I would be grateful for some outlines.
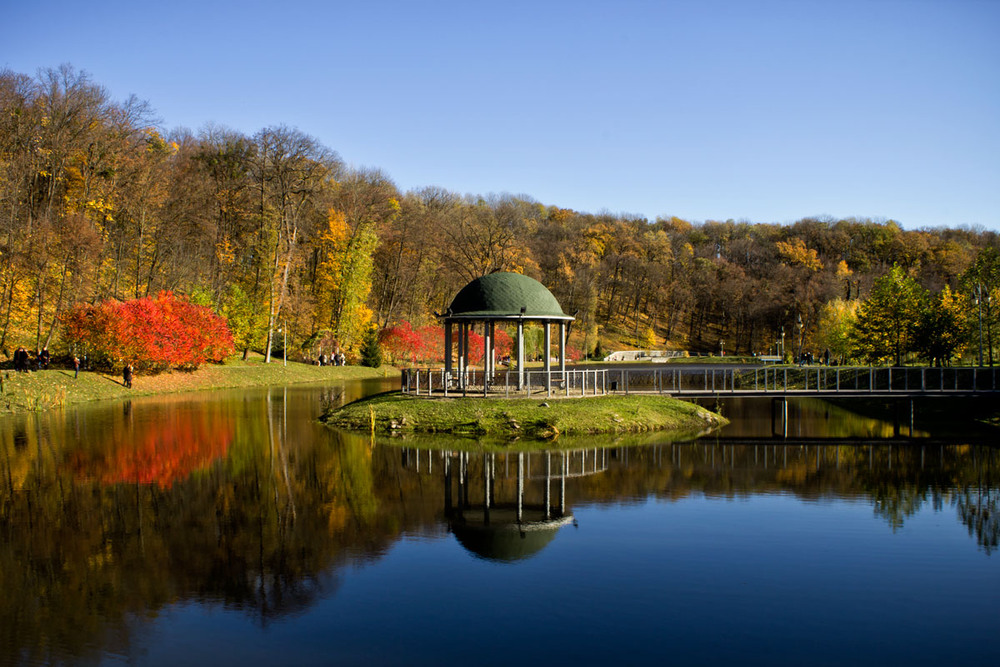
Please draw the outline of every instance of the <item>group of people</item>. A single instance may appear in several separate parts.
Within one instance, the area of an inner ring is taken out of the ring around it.
[[[812,352],[803,352],[799,358],[799,365],[811,365],[817,362],[817,360]],[[826,349],[822,356],[819,358],[818,362],[826,366],[836,365],[835,359],[831,364],[831,353],[829,349]]]
[[[332,353],[328,358],[325,354],[321,353],[318,358],[318,365],[323,366],[331,365],[332,366],[342,366],[346,365],[346,356],[340,351]]]
[[[16,372],[30,372],[32,365],[32,355],[24,346],[20,346],[13,354],[13,364]],[[51,355],[46,346],[35,356],[35,363],[37,370],[44,370],[49,368],[51,361]],[[75,353],[72,357],[72,364],[74,372],[74,379],[78,378],[80,370],[86,366],[87,356],[79,357]],[[133,370],[131,365],[127,365],[123,373],[124,386],[131,388],[131,382]]]
[[[16,372],[29,372],[31,365],[31,355],[24,346],[20,346],[14,353],[13,357],[14,367]],[[35,355],[38,370],[48,369],[51,360],[51,356],[46,346],[41,351]]]
[[[32,364],[32,355],[24,346],[20,346],[13,353],[13,364],[16,372],[30,372]],[[48,369],[51,362],[51,356],[46,346],[34,356],[38,370]],[[134,368],[131,363],[125,365],[122,372],[123,386],[127,388],[132,388]],[[86,365],[86,354],[82,359],[74,353],[72,360],[74,375],[74,379],[78,377],[82,367]],[[340,355],[341,359],[340,365],[343,365],[343,355]]]

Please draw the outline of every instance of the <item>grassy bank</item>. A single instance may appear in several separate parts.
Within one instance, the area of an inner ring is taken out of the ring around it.
[[[448,433],[462,435],[549,438],[563,434],[572,435],[643,432],[669,430],[693,434],[726,424],[725,419],[697,405],[662,396],[607,396],[573,399],[540,399],[418,398],[395,393],[366,398],[330,412],[323,419],[330,425],[346,429],[371,431],[373,419],[376,432]]]
[[[8,413],[41,410],[94,401],[190,391],[293,384],[300,383],[394,377],[399,370],[387,366],[377,369],[356,366],[326,367],[290,362],[285,367],[280,359],[265,365],[261,356],[253,356],[245,362],[237,356],[220,365],[207,365],[193,372],[171,372],[154,375],[134,375],[132,389],[125,388],[121,376],[92,372],[81,372],[76,380],[72,369],[54,369],[22,373],[5,370],[0,372],[0,412]]]

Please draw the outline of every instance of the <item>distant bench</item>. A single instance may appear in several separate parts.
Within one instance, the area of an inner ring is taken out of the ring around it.
[[[778,355],[759,355],[757,358],[760,362],[765,363],[771,362],[775,363],[779,363],[782,361],[782,357]]]

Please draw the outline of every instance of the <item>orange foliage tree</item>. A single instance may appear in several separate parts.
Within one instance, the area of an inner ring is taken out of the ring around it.
[[[157,296],[125,301],[108,300],[95,305],[79,304],[62,317],[66,342],[90,356],[92,363],[101,367],[119,369],[130,362],[138,370],[162,371],[169,368],[194,369],[206,362],[220,362],[234,351],[233,338],[225,320],[206,307],[194,304],[169,292],[160,292]]]

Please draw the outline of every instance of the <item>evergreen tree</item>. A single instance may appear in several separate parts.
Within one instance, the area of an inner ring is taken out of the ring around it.
[[[382,365],[382,352],[378,338],[378,328],[372,325],[365,334],[364,341],[361,352],[361,362],[363,366],[376,368]]]

